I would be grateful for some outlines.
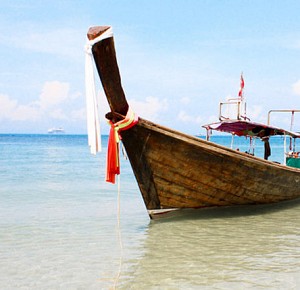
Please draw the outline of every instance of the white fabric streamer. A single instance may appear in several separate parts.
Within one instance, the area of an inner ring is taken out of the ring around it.
[[[113,36],[112,28],[110,28],[103,33],[103,34],[92,40],[87,42],[85,49],[85,77],[86,95],[87,117],[88,144],[90,147],[91,154],[95,154],[102,150],[101,141],[100,124],[99,120],[98,105],[95,86],[95,80],[93,64],[92,46],[96,43],[102,40]]]

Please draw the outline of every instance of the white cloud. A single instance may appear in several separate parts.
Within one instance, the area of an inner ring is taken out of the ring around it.
[[[189,104],[190,102],[190,98],[188,97],[184,97],[180,99],[180,102],[185,105]]]
[[[203,121],[202,117],[198,116],[194,116],[189,114],[184,111],[180,111],[177,117],[179,121],[186,123],[192,122],[193,123],[197,124],[201,124]]]
[[[208,115],[207,121],[204,123],[207,124],[217,122],[218,122],[219,118],[219,116],[215,115],[210,115],[209,117]]]
[[[158,121],[159,117],[159,113],[163,112],[167,110],[168,104],[166,99],[160,100],[159,98],[153,97],[147,97],[145,102],[138,101],[134,100],[133,99],[128,101],[131,107],[137,114],[143,118],[148,119],[154,121]]]
[[[30,26],[23,25],[23,27],[18,29],[23,33],[16,33],[13,35],[8,35],[9,37],[2,36],[0,39],[0,42],[11,45],[11,46],[31,51],[63,56],[69,58],[78,59],[78,55],[82,54],[85,37],[85,33],[80,30],[76,30],[68,28],[61,29],[56,29],[45,31],[38,31],[38,28],[35,27],[34,29]]]
[[[44,84],[41,94],[37,100],[26,104],[21,104],[16,100],[11,98],[7,95],[0,95],[0,107],[1,109],[0,120],[6,119],[12,121],[35,121],[50,118],[58,120],[80,119],[79,120],[85,119],[85,108],[75,109],[71,110],[71,102],[82,95],[78,92],[70,94],[70,84],[56,81],[51,81]]]
[[[64,111],[60,108],[58,108],[54,110],[50,112],[49,111],[49,116],[53,118],[53,119],[60,120],[67,120],[68,118]]]
[[[180,111],[178,115],[178,117],[179,121],[186,122],[190,122],[192,121],[192,117],[189,115],[184,111]]]
[[[35,121],[41,118],[41,112],[38,108],[31,104],[28,105],[19,105],[15,108],[13,112],[11,112],[11,116],[12,120],[17,121],[27,121],[27,120],[31,121]]]
[[[293,84],[293,91],[296,95],[300,95],[300,80],[297,81],[297,82]]]
[[[19,104],[18,101],[9,98],[9,96],[5,95],[0,95],[0,105],[1,109],[0,120],[3,119],[8,119],[14,121],[26,121],[24,120],[34,121],[40,118],[40,113],[38,108],[32,104],[24,105]]]
[[[65,101],[69,96],[69,90],[70,86],[68,83],[64,83],[56,81],[51,81],[53,82],[46,82],[43,87],[42,92],[39,99],[39,102],[41,109],[46,110],[44,109],[50,108],[56,105],[58,105]]]
[[[84,120],[85,122],[86,118],[86,109],[85,107],[77,110],[73,110],[70,114],[71,119],[74,120]]]
[[[0,95],[0,104],[1,110],[0,119],[9,118],[14,109],[17,107],[18,103],[16,100],[12,100],[6,95]]]
[[[70,97],[71,100],[75,100],[79,98],[83,97],[81,92],[75,92],[71,94]]]
[[[263,106],[255,105],[248,107],[247,110],[248,114],[247,112],[248,117],[252,120],[255,120],[257,122],[261,122],[263,121],[264,123],[266,122],[265,118],[263,119],[265,120],[261,119],[266,116],[262,116],[263,108]]]

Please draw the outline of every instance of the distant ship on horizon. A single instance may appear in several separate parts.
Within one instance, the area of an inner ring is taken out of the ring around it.
[[[48,134],[61,134],[65,133],[65,130],[63,128],[59,127],[60,128],[52,128],[48,129]]]

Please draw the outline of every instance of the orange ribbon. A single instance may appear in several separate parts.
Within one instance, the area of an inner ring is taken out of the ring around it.
[[[138,121],[138,117],[134,113],[134,112],[129,109],[128,110],[126,117],[122,120],[116,123],[108,122],[111,126],[110,131],[108,143],[107,159],[107,163],[106,180],[108,182],[115,183],[115,175],[120,175],[119,148],[119,143],[121,139],[120,132],[128,129],[134,126]]]

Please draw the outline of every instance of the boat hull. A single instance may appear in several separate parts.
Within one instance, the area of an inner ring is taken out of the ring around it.
[[[294,199],[300,197],[300,170],[291,168],[255,157],[235,150],[163,127],[145,120],[141,119],[137,125],[130,129],[121,133],[123,142],[129,158],[147,209],[151,217],[165,213],[175,209],[201,208],[242,205],[275,203],[281,201]]]
[[[221,207],[258,204],[267,204],[294,199],[300,197],[300,169],[293,168],[274,163],[197,138],[153,123],[140,118],[138,124],[127,130],[120,132],[124,144],[147,209],[151,217],[165,213],[173,213],[175,209],[183,209]],[[89,39],[98,73],[112,112],[106,116],[114,123],[122,120],[127,113],[129,107],[123,90],[115,52],[114,41],[110,27],[103,26],[90,28],[87,35]]]

